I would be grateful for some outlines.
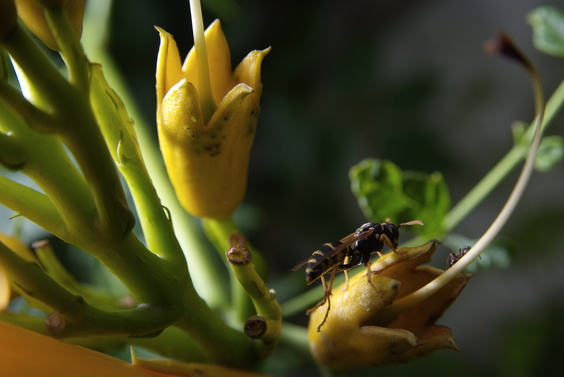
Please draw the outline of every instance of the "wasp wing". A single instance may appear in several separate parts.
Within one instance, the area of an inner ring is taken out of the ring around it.
[[[306,265],[309,260],[309,259],[310,258],[306,259],[298,264],[292,268],[292,271],[296,271],[305,265]]]
[[[337,254],[341,252],[345,249],[349,247],[354,243],[359,240],[366,238],[374,232],[372,230],[368,230],[357,234],[356,232],[348,235],[337,242],[341,243],[335,247],[331,252],[326,255],[324,259],[328,259]],[[295,271],[307,264],[311,259],[311,257],[296,265],[291,271]],[[321,260],[309,268],[314,269],[323,262]]]

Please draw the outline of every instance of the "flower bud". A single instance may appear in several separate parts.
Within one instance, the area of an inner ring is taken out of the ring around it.
[[[64,6],[68,14],[74,30],[79,37],[82,33],[83,20],[85,5],[85,0],[15,0],[18,14],[30,30],[47,46],[53,50],[60,50],[45,17],[44,13],[45,7],[59,7]]]
[[[260,110],[259,101],[262,90],[260,79],[261,62],[268,50],[251,52],[234,71],[231,70],[229,49],[219,22],[215,21],[204,33],[207,47],[211,88],[214,103],[218,104],[207,120],[202,109],[202,80],[197,69],[194,48],[189,54],[182,67],[179,54],[174,38],[163,30],[159,29],[161,39],[157,67],[157,114],[159,141],[168,173],[180,202],[189,213],[198,217],[225,218],[231,215],[243,199],[246,187],[249,157]]]

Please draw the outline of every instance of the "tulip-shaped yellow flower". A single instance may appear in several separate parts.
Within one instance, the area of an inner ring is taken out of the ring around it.
[[[346,369],[410,361],[439,349],[457,349],[449,328],[433,324],[456,298],[467,282],[469,275],[461,274],[442,289],[424,301],[390,317],[381,315],[385,309],[397,299],[406,296],[440,275],[443,271],[435,268],[419,265],[429,261],[431,255],[435,250],[435,240],[426,244],[418,247],[399,249],[395,252],[386,254],[372,264],[371,268],[374,274],[368,283],[365,274],[360,273],[350,280],[348,289],[344,290],[342,286],[333,289],[330,312],[324,325],[317,330],[326,313],[326,304],[318,308],[311,314],[308,335],[311,352],[317,361],[334,369]]]
[[[192,363],[185,363],[169,360],[139,360],[135,358],[132,364],[126,362],[113,357],[54,339],[4,322],[0,322],[0,376],[44,376],[73,377],[77,376],[88,377],[100,376],[119,377],[163,377],[200,376],[219,377],[223,376],[242,377],[268,377],[258,373],[224,367],[219,365]]]
[[[249,156],[256,128],[260,108],[259,103],[262,87],[260,80],[261,63],[268,50],[251,52],[233,71],[231,67],[229,49],[219,21],[215,21],[205,32],[209,77],[203,77],[198,65],[203,59],[197,59],[196,50],[191,50],[182,66],[176,43],[171,35],[159,28],[161,41],[157,65],[157,115],[159,140],[168,173],[180,202],[189,213],[199,217],[228,218],[242,201],[246,187]],[[211,86],[211,97],[205,95]]]
[[[82,33],[83,19],[85,7],[85,0],[50,0],[46,1],[30,0],[15,0],[17,8],[18,14],[22,19],[26,25],[45,45],[54,50],[60,50],[45,17],[45,7],[60,7],[64,6],[69,16],[73,29],[79,37]]]
[[[0,233],[0,242],[24,259],[29,262],[37,262],[37,259],[31,250],[17,238]],[[12,297],[13,299],[14,293],[10,287],[10,280],[7,272],[3,270],[2,266],[0,264],[0,311],[6,310]]]

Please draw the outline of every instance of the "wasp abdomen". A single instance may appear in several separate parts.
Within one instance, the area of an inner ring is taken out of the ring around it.
[[[310,284],[324,274],[330,269],[335,266],[342,257],[337,252],[337,255],[330,256],[336,248],[342,244],[340,241],[324,243],[318,250],[314,251],[307,263],[306,270],[306,283]]]

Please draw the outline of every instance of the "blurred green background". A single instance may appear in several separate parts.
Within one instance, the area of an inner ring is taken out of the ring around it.
[[[253,243],[263,252],[271,269],[271,284],[276,287],[282,300],[306,288],[302,271],[292,273],[288,271],[323,243],[339,239],[365,221],[351,192],[347,169],[367,157],[392,160],[403,169],[444,173],[454,205],[512,146],[511,122],[528,121],[535,115],[529,79],[523,69],[511,62],[484,54],[483,43],[501,29],[510,34],[539,68],[548,97],[564,76],[564,61],[538,53],[531,44],[531,28],[526,22],[527,12],[548,2],[518,0],[510,2],[485,0],[465,2],[443,0],[427,1],[315,1],[203,0],[205,24],[219,17],[231,48],[233,64],[237,64],[249,51],[273,46],[264,62],[262,111],[252,156],[249,186],[245,204],[236,215]],[[391,375],[468,376],[476,374],[498,376],[541,376],[560,370],[558,354],[564,352],[559,340],[564,331],[560,318],[564,313],[564,254],[562,250],[564,219],[564,169],[561,163],[551,173],[536,173],[518,209],[500,237],[500,246],[514,258],[509,268],[492,268],[479,273],[439,323],[452,328],[462,353],[441,350],[429,358],[410,364],[352,372],[348,375]],[[192,45],[187,1],[119,0],[113,6],[111,48],[146,119],[155,119],[154,74],[158,37],[153,25],[161,26],[174,35],[184,56]],[[454,231],[471,239],[483,234],[503,204],[518,175],[514,173]],[[279,375],[316,374],[316,370],[302,365],[303,356],[281,346],[267,371]],[[449,249],[443,248],[436,253],[437,265],[442,268]],[[564,126],[560,117],[548,132],[563,135]],[[304,314],[292,318],[298,323],[307,323]]]
[[[263,65],[262,111],[252,156],[248,194],[236,216],[252,242],[264,255],[271,270],[269,283],[276,288],[282,301],[306,289],[303,271],[291,273],[290,269],[323,243],[344,237],[365,221],[350,190],[348,168],[368,157],[392,160],[403,169],[427,172],[441,171],[450,187],[453,205],[469,191],[512,146],[511,124],[515,121],[529,122],[534,116],[532,92],[526,72],[513,63],[484,53],[483,43],[501,29],[509,34],[540,70],[547,98],[564,77],[564,61],[537,52],[531,44],[531,30],[525,17],[536,6],[563,2],[521,0],[433,1],[392,0],[312,1],[203,0],[205,24],[220,17],[236,64],[251,50],[273,46]],[[462,352],[440,351],[427,358],[410,364],[355,371],[345,375],[492,376],[548,376],[561,370],[564,305],[564,232],[564,168],[561,163],[548,173],[535,173],[519,207],[499,238],[497,251],[512,258],[510,266],[481,270],[439,323],[451,327]],[[155,104],[154,73],[159,40],[154,24],[173,34],[184,56],[192,45],[188,5],[186,0],[115,0],[112,11],[110,48],[147,123],[154,125]],[[455,233],[471,239],[482,235],[503,205],[517,177],[516,171],[455,229]],[[300,354],[282,345],[267,365],[267,372],[279,376],[315,375],[318,371]],[[564,131],[563,117],[558,117],[547,133],[562,135]],[[436,253],[436,266],[443,267],[449,250],[445,246]],[[297,323],[307,323],[304,314],[291,318]]]

